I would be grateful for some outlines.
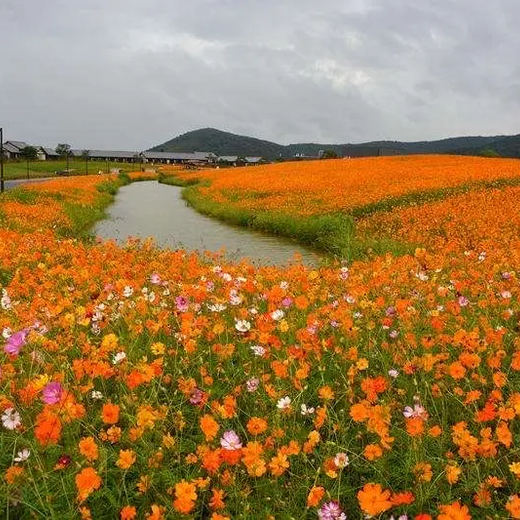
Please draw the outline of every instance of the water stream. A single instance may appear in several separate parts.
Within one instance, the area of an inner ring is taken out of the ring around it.
[[[216,252],[224,250],[226,257],[232,260],[238,260],[246,256],[255,263],[268,264],[286,264],[294,259],[295,254],[300,255],[302,261],[307,264],[316,264],[319,260],[319,254],[307,249],[288,239],[252,231],[246,228],[231,226],[209,217],[200,214],[186,204],[181,195],[182,188],[160,184],[152,181],[133,183],[120,189],[113,204],[108,208],[108,218],[98,223],[94,230],[95,234],[104,239],[114,239],[122,244],[130,237],[144,238],[153,237],[160,247]]]

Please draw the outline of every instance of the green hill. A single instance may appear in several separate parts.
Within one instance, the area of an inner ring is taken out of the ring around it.
[[[285,147],[275,143],[267,141],[226,132],[211,128],[205,128],[183,134],[160,145],[154,147],[149,151],[172,152],[212,152],[218,155],[261,156],[271,158],[275,158],[281,155],[285,155]]]
[[[272,142],[235,134],[211,128],[204,128],[183,134],[150,149],[150,151],[179,152],[213,152],[218,155],[261,156],[271,159],[282,158],[290,158],[297,155],[310,156],[317,156],[321,150],[332,150],[339,156],[360,156],[410,154],[453,154],[478,155],[492,151],[503,157],[509,157],[520,158],[520,135],[508,136],[465,136],[432,141],[403,142],[397,141],[377,141],[355,144],[334,144],[300,143],[285,146]]]

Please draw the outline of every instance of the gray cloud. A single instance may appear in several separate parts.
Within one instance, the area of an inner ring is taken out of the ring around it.
[[[515,0],[363,0],[178,0],[45,0],[2,0],[0,4],[0,122],[9,138],[53,145],[66,141],[76,147],[142,149],[194,128],[210,126],[285,143],[302,141],[351,142],[380,139],[423,140],[447,136],[519,133],[520,91],[520,32],[520,4]]]

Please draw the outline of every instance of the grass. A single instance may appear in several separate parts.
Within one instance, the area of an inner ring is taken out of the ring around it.
[[[65,160],[59,160],[57,161],[37,161],[29,163],[29,178],[36,178],[54,176],[56,171],[63,171],[67,169],[67,164]],[[19,162],[8,162],[4,164],[4,176],[6,180],[19,179],[23,179],[27,178],[27,165],[25,161]],[[101,170],[106,174],[107,164],[105,161],[89,161],[88,166],[89,174],[94,174]],[[74,174],[81,175],[86,174],[85,161],[81,160],[71,160],[69,163],[69,168],[75,170]],[[131,163],[109,162],[109,168],[118,168],[124,171],[130,171],[134,169],[136,165]]]

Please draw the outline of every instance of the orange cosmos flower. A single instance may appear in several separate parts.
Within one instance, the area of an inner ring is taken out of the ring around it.
[[[333,390],[330,386],[326,385],[319,389],[318,394],[321,400],[330,400],[334,399],[335,395],[335,394]]]
[[[360,507],[364,513],[374,516],[386,511],[392,507],[392,503],[390,500],[391,492],[383,489],[380,484],[367,483],[363,487],[357,494],[357,496]]]
[[[287,455],[279,453],[273,457],[269,463],[269,467],[271,472],[274,476],[281,476],[290,465],[288,459]]]
[[[199,423],[200,427],[204,434],[207,442],[213,440],[216,436],[220,428],[218,424],[214,418],[210,414],[206,414],[200,418]]]
[[[268,423],[264,419],[256,417],[252,417],[248,422],[246,427],[249,433],[253,435],[259,435],[263,433],[267,430]]]
[[[416,437],[421,436],[424,432],[424,420],[419,417],[413,417],[405,419],[406,430],[408,434],[412,437]]]
[[[393,506],[396,507],[403,505],[407,505],[411,504],[415,501],[415,497],[411,491],[405,491],[407,492],[393,493],[390,499]]]
[[[432,478],[433,474],[432,472],[431,465],[427,463],[419,463],[414,466],[413,471],[416,477],[419,482],[430,482]]]
[[[20,478],[24,472],[24,468],[19,466],[10,466],[6,471],[4,478],[5,478],[6,482],[10,485],[14,484]]]
[[[175,494],[176,498],[173,504],[176,510],[181,513],[187,514],[191,512],[195,506],[195,502],[197,499],[196,486],[192,483],[183,481],[175,484]]]
[[[362,422],[369,418],[369,412],[368,407],[366,402],[362,402],[353,405],[350,409],[349,413],[352,418],[355,422]]]
[[[436,425],[434,426],[432,426],[428,431],[428,435],[434,438],[435,438],[439,437],[442,433],[442,430],[440,426]]]
[[[448,464],[445,468],[446,478],[449,484],[452,485],[458,482],[460,474],[462,473],[462,470],[458,467],[451,464]]]
[[[57,444],[61,436],[62,427],[62,423],[59,417],[52,412],[47,410],[45,410],[37,416],[36,420],[35,437],[42,446]]]
[[[516,494],[510,497],[505,506],[506,510],[508,511],[511,518],[516,519],[520,519],[520,497]]]
[[[223,500],[225,495],[224,491],[213,487],[212,492],[212,497],[210,500],[209,504],[212,509],[221,509],[225,508],[225,504]]]
[[[164,506],[160,506],[156,504],[152,504],[151,508],[151,512],[146,514],[145,517],[148,520],[163,520],[166,509]]]
[[[132,450],[120,450],[118,459],[116,465],[120,468],[125,470],[130,468],[134,464],[136,460],[136,453]]]
[[[123,520],[132,520],[136,517],[137,513],[136,507],[127,505],[123,507],[120,511],[120,519]]]
[[[81,454],[90,461],[98,460],[98,448],[93,437],[87,437],[81,439],[79,443],[79,449]]]
[[[496,435],[499,442],[505,446],[509,448],[512,444],[513,440],[512,434],[508,427],[506,422],[500,422],[496,429]]]
[[[471,520],[471,515],[470,515],[468,507],[460,504],[461,503],[457,501],[453,503],[448,505],[443,505],[438,508],[442,513],[438,515],[437,520]]]
[[[80,473],[76,475],[75,480],[76,485],[78,493],[77,497],[80,502],[84,501],[92,492],[98,489],[101,485],[101,479],[94,468],[90,467],[82,469]]]
[[[368,460],[371,461],[375,460],[381,457],[383,453],[382,449],[379,445],[375,444],[370,444],[365,447],[365,448],[363,452],[364,457]]]
[[[102,419],[105,424],[115,424],[119,421],[120,409],[118,405],[110,403],[106,403],[103,407],[102,412]]]
[[[325,493],[325,489],[323,487],[319,486],[313,486],[309,492],[308,496],[307,497],[307,507],[316,507],[321,501]]]

